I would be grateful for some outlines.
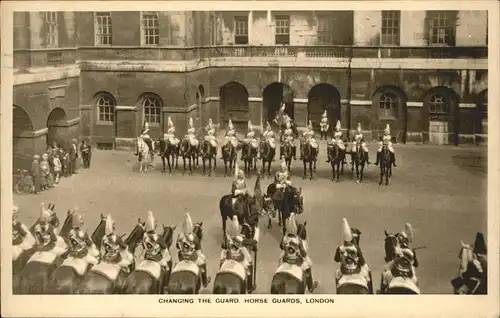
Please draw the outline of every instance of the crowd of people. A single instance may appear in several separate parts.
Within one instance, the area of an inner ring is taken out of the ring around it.
[[[52,145],[48,145],[46,150],[42,155],[35,154],[31,163],[30,174],[33,186],[32,193],[37,194],[55,186],[59,183],[62,177],[68,177],[76,173],[77,159],[81,157],[84,169],[90,168],[92,149],[89,143],[84,139],[78,147],[78,141],[74,138],[68,147],[62,147],[60,143],[55,140]]]

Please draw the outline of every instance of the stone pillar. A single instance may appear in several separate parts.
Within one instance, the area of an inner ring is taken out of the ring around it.
[[[249,39],[248,38],[248,43],[251,43],[251,39],[250,38],[252,34],[253,20],[253,11],[249,11],[248,18],[248,29],[247,31]]]
[[[138,135],[137,124],[138,120],[137,116],[137,112],[138,108],[135,106],[116,106],[116,146],[117,149],[122,148],[126,148],[135,147],[135,139]]]

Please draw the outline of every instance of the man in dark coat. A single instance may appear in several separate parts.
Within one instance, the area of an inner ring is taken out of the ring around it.
[[[83,163],[83,167],[86,169],[90,168],[91,156],[91,148],[90,144],[88,144],[87,140],[83,140],[80,147],[80,150]]]
[[[69,151],[69,170],[68,172],[70,176],[75,173],[76,167],[76,160],[78,157],[77,139],[72,139]]]
[[[38,194],[40,190],[41,185],[40,178],[40,166],[39,159],[40,159],[39,155],[34,155],[31,167],[31,171],[30,171],[33,183],[34,189],[33,194]]]

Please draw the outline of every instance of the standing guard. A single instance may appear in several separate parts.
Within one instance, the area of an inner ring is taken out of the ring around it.
[[[284,139],[284,143],[289,143],[292,147],[292,155],[294,160],[296,160],[296,146],[294,142],[294,132],[292,128],[291,122],[288,118],[285,123],[285,129],[283,133]],[[280,146],[280,158],[281,160],[284,156],[283,146]]]
[[[196,137],[196,128],[194,127],[194,123],[192,117],[190,117],[189,120],[189,128],[188,128],[186,137],[192,147],[198,147],[199,143],[198,139]]]
[[[199,239],[193,232],[194,226],[191,218],[189,212],[186,212],[185,217],[183,224],[183,231],[179,233],[176,245],[179,250],[178,255],[179,261],[190,261],[196,264],[200,268],[202,284],[205,288],[210,283],[211,278],[207,276],[206,258],[201,250],[201,245]]]
[[[362,133],[361,123],[357,123],[357,129],[356,133],[353,138],[351,152],[354,153],[356,152],[356,146],[359,145],[362,147],[363,151],[365,151],[367,159],[367,163],[370,164],[372,163],[369,160],[369,151],[368,149]],[[353,160],[350,164],[354,164]]]
[[[286,223],[286,236],[284,236],[280,247],[282,250],[280,257],[280,264],[285,263],[300,266],[304,272],[308,290],[312,293],[319,283],[313,280],[312,273],[312,262],[307,253],[307,242],[303,241],[297,234],[297,227],[294,213],[292,213]]]
[[[334,135],[330,142],[329,140],[328,147],[332,147],[336,145],[340,148],[338,149],[344,150],[344,152],[346,148],[342,139],[342,129],[340,120],[338,120],[336,125]],[[331,161],[329,157],[326,161],[328,163]]]
[[[375,165],[378,165],[380,161],[381,152],[382,152],[383,145],[387,146],[390,153],[394,168],[395,166],[396,168],[396,163],[395,154],[392,142],[392,139],[390,131],[390,126],[391,125],[387,124],[385,129],[384,130],[384,136],[382,137],[382,141],[379,142],[379,147],[377,151],[377,156],[376,160]]]
[[[289,173],[287,165],[284,159],[283,158],[280,166],[280,170],[276,174],[276,189],[285,188],[292,185],[291,180],[290,173]]]
[[[68,234],[69,243],[70,249],[70,256],[81,259],[85,260],[88,264],[95,265],[98,263],[99,252],[96,246],[89,236],[86,229],[83,228],[84,222],[83,214],[77,211],[73,213],[72,220],[72,228]]]
[[[164,243],[156,232],[157,224],[152,211],[148,211],[148,215],[145,226],[145,232],[143,237],[142,244],[144,249],[143,258],[144,260],[148,260],[156,262],[160,265],[164,274],[171,270],[172,262],[172,258],[165,241]],[[164,281],[166,278],[164,276]]]
[[[325,137],[323,138],[326,140],[328,139],[327,134],[330,126],[329,125],[327,114],[327,110],[326,109],[322,115],[322,118],[320,124],[320,126],[321,138]]]
[[[248,191],[246,184],[245,175],[243,170],[239,169],[237,162],[235,165],[235,180],[233,181],[231,190],[232,196],[232,203],[234,204],[240,195],[246,198]]]
[[[215,133],[215,129],[211,118],[210,117],[209,122],[206,128],[207,134],[204,139],[209,142],[211,146],[216,148],[218,145],[217,138],[216,140]]]
[[[178,145],[180,141],[175,136],[175,126],[170,116],[168,118],[168,129],[166,134],[164,134],[165,139],[173,146],[177,146]]]
[[[273,149],[275,150],[276,148],[276,143],[273,130],[269,122],[267,120],[266,125],[266,129],[262,134],[261,138]],[[259,149],[259,159],[262,159],[262,149]],[[274,162],[274,157],[273,160]]]
[[[301,153],[300,156],[300,160],[303,160],[303,151],[304,147],[307,143],[308,144],[312,145],[310,146],[317,149],[318,145],[314,137],[314,131],[312,123],[310,120],[308,125],[303,133],[303,141],[301,142],[300,149]]]
[[[13,251],[12,256],[14,261],[19,258],[23,252],[30,249],[35,245],[36,241],[35,239],[29,230],[22,222],[18,220],[19,207],[15,205],[13,206],[12,223],[12,239]]]
[[[110,214],[108,214],[106,219],[105,228],[105,235],[102,240],[101,249],[102,260],[105,262],[115,264],[121,268],[124,273],[129,274],[134,260],[134,256],[132,254],[128,249],[128,247],[122,239],[122,238],[114,233],[115,229],[115,223],[112,218]]]
[[[241,264],[245,268],[246,278],[246,285],[248,293],[250,293],[256,289],[254,282],[253,271],[254,264],[253,264],[251,255],[244,243],[247,241],[241,233],[240,227],[237,216],[234,215],[226,237],[227,241],[226,248],[222,251],[221,256],[220,266],[222,266],[225,260],[233,260]],[[258,243],[258,231],[256,231],[251,245],[254,246]]]

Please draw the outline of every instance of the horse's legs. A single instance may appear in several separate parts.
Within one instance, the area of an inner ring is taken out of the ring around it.
[[[380,169],[380,176],[379,185],[382,185],[384,172],[384,166],[382,162],[379,163]]]
[[[271,159],[266,163],[268,163],[268,167],[267,170],[268,174],[268,178],[271,178],[271,165],[272,159]]]
[[[310,180],[313,180],[314,178],[313,167],[313,163],[314,165],[313,161],[310,161],[309,164]]]
[[[194,160],[193,158],[193,161],[191,156],[188,156],[189,170],[189,175],[192,175],[192,165]]]
[[[303,160],[303,179],[306,179],[307,175],[307,173],[306,160]]]
[[[385,185],[388,186],[389,180],[389,172],[391,168],[389,166],[386,170],[385,177]]]
[[[363,181],[364,171],[365,164],[364,162],[361,164],[360,177],[359,181],[361,182]]]
[[[279,225],[280,227],[283,223],[284,225],[284,220],[282,218],[282,214],[281,209],[278,210],[278,215]]]

